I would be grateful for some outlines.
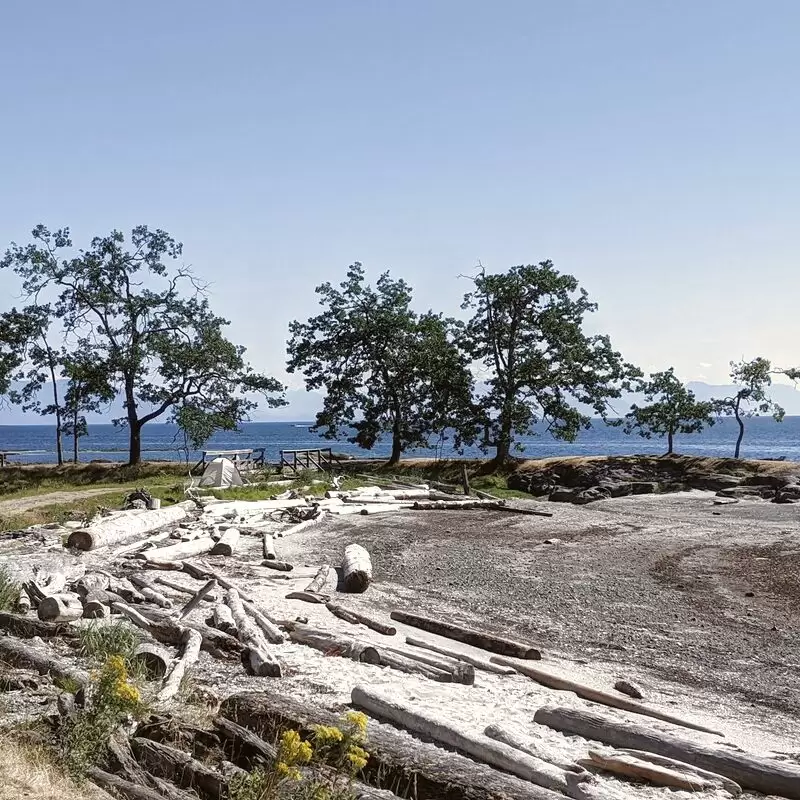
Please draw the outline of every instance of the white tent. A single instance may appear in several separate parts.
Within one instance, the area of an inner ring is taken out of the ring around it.
[[[198,485],[219,488],[225,488],[233,486],[243,486],[243,481],[239,472],[235,465],[230,459],[219,457],[214,459],[207,465]]]

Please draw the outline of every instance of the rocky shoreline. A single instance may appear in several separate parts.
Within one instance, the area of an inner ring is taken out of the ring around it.
[[[794,503],[800,501],[800,463],[702,458],[674,455],[657,457],[647,456],[595,457],[559,459],[526,462],[508,478],[508,487],[553,502],[571,503],[581,505],[605,499],[633,495],[678,492],[695,489],[716,492],[718,496],[733,499],[749,498],[766,500],[777,503]]]

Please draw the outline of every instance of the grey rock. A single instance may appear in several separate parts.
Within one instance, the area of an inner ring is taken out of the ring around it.
[[[616,682],[614,686],[616,690],[633,698],[638,699],[643,699],[644,696],[640,688],[635,683],[622,679]]]

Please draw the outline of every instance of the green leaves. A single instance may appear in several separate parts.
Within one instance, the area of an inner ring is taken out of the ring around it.
[[[411,309],[411,288],[402,280],[394,280],[387,271],[379,277],[374,288],[366,283],[361,263],[350,265],[345,280],[337,288],[326,282],[316,289],[323,312],[305,322],[291,322],[287,370],[303,372],[307,390],[325,389],[324,409],[317,415],[316,429],[329,439],[343,438],[370,450],[384,433],[391,436],[393,443],[392,460],[397,460],[404,449],[429,446],[434,435],[443,435],[446,427],[456,427],[456,445],[463,440],[463,409],[470,406],[472,381],[465,355],[455,346],[457,323],[430,312],[420,316]]]

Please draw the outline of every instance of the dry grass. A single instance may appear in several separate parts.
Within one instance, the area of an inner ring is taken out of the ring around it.
[[[0,749],[4,755],[0,762],[0,800],[108,800],[109,795],[89,783],[82,786],[76,785],[52,760],[48,753],[40,747],[16,740],[10,734],[0,738]]]

